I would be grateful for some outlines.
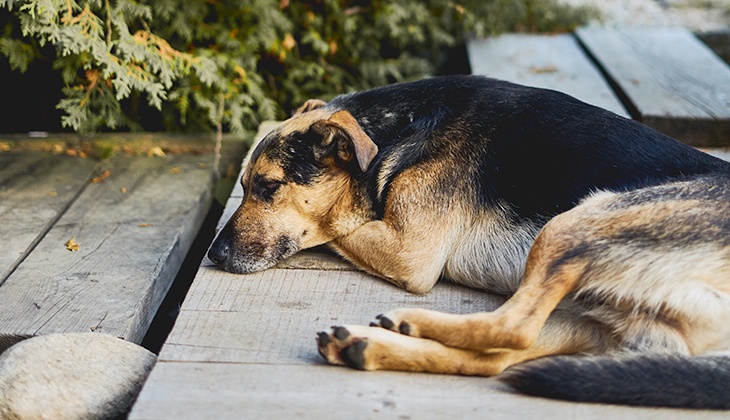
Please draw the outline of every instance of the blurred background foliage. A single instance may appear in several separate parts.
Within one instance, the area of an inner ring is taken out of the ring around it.
[[[449,51],[464,44],[465,37],[490,35],[509,31],[532,32],[564,32],[595,17],[595,10],[570,7],[553,0],[145,0],[0,0],[0,59],[12,73],[32,76],[34,66],[47,66],[47,74],[60,79],[59,94],[53,97],[53,84],[42,92],[26,92],[30,101],[50,95],[57,102],[44,105],[56,108],[62,129],[84,133],[102,130],[129,130],[208,131],[214,128],[238,133],[255,128],[261,120],[283,118],[309,98],[329,99],[340,93],[455,71]]]

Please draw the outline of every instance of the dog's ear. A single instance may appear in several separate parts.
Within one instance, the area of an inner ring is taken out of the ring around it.
[[[293,116],[295,116],[317,109],[323,107],[327,103],[319,99],[309,99],[300,107],[294,112]]]
[[[365,172],[376,155],[378,151],[378,147],[366,133],[352,115],[348,112],[343,110],[335,113],[329,119],[316,122],[312,126],[313,129],[323,136],[321,147],[325,150],[330,150],[337,154],[338,159],[343,162],[349,162],[356,157],[360,169]]]

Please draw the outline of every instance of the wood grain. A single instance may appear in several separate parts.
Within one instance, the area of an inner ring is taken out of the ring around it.
[[[511,419],[561,420],[570,419],[601,420],[621,419],[680,420],[689,418],[703,420],[728,418],[726,413],[707,410],[676,410],[577,403],[529,397],[515,393],[492,378],[488,378],[395,372],[364,372],[338,367],[315,364],[308,365],[166,362],[157,362],[129,417],[130,420],[155,419],[299,419]]]
[[[630,111],[637,119],[650,126],[694,146],[730,146],[730,67],[685,28],[609,28],[589,27],[580,29],[575,33],[630,103]]]
[[[508,34],[486,39],[476,39],[468,42],[467,46],[472,73],[484,75],[521,84],[560,91],[568,94],[590,104],[598,106],[628,118],[628,113],[601,74],[582,50],[573,36],[567,34],[550,36],[541,35]]]
[[[10,337],[72,331],[97,331],[111,334],[139,343],[177,272],[210,206],[213,177],[209,169],[203,169],[198,164],[204,163],[210,168],[212,156],[175,155],[162,158],[133,158],[118,156],[106,162],[103,169],[111,172],[103,182],[93,183],[86,188],[0,288],[0,336]],[[77,252],[68,251],[64,245],[72,237],[80,245]]]
[[[49,229],[86,186],[97,164],[93,161],[64,155],[55,155],[42,152],[28,152],[26,153],[0,153],[0,232],[0,237],[3,241],[3,250],[0,254],[0,284],[2,284],[11,272],[23,261]]]
[[[320,360],[313,342],[317,331],[328,329],[332,324],[368,324],[378,314],[400,307],[424,307],[456,313],[462,313],[496,309],[504,299],[477,291],[449,284],[441,284],[428,295],[414,295],[384,281],[360,272],[286,269],[272,269],[248,275],[235,275],[204,266],[199,272],[182,307],[176,324],[160,354],[160,360],[214,362],[307,364]]]

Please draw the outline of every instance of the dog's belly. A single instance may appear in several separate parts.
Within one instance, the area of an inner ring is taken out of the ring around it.
[[[488,219],[473,224],[470,229],[458,233],[452,251],[449,255],[442,273],[443,277],[456,283],[504,295],[512,295],[517,289],[521,279],[529,250],[537,234],[538,228],[531,226],[521,226],[511,225],[502,220],[496,222]]]

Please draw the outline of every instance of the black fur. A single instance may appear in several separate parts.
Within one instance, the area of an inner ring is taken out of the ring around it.
[[[571,208],[589,192],[597,189],[624,190],[661,183],[669,179],[695,174],[730,171],[730,164],[696,150],[637,122],[623,118],[603,109],[587,105],[567,95],[554,91],[527,87],[483,77],[467,76],[450,76],[391,86],[340,96],[326,106],[349,110],[381,150],[368,171],[358,175],[374,195],[377,176],[386,157],[395,152],[402,153],[393,176],[413,164],[439,158],[446,153],[455,155],[463,164],[462,168],[478,168],[470,174],[456,170],[443,174],[446,178],[442,184],[450,187],[466,183],[478,186],[477,206],[510,203],[515,216],[520,219],[544,222],[553,216]],[[375,213],[382,217],[388,187],[382,196],[371,196]]]
[[[592,402],[644,406],[720,409],[730,409],[730,358],[721,356],[699,356],[693,357],[674,354],[652,353],[626,353],[621,355],[588,357],[567,356],[549,357],[514,366],[497,378],[521,392],[529,395],[583,402]]]

